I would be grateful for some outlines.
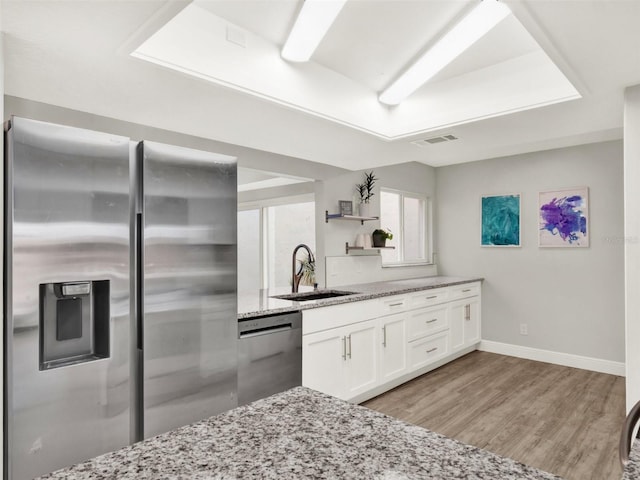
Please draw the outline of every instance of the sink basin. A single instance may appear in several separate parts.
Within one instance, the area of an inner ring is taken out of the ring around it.
[[[331,298],[355,294],[356,292],[343,291],[331,290],[318,290],[314,291],[294,293],[288,294],[271,296],[275,298],[296,301],[301,302],[314,300]]]

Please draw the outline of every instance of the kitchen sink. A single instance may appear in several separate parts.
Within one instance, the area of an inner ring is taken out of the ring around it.
[[[300,302],[338,297],[355,294],[358,292],[343,291],[333,290],[314,290],[316,291],[293,293],[289,294],[277,295],[272,296],[272,298],[275,298]]]

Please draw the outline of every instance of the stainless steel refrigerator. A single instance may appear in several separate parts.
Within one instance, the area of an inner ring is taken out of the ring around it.
[[[221,412],[237,406],[236,233],[236,161],[233,157],[146,141],[135,142],[125,137],[14,117],[5,127],[5,314],[5,478],[17,480],[31,478]]]

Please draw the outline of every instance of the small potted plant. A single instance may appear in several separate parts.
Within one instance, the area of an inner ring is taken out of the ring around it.
[[[366,217],[370,217],[371,215],[370,207],[369,203],[371,198],[374,194],[373,190],[375,183],[377,179],[374,175],[374,171],[368,172],[370,173],[365,172],[365,181],[361,184],[356,184],[356,190],[360,197],[360,208],[359,212],[360,216]]]
[[[307,257],[297,260],[300,265],[299,270],[298,270],[301,275],[300,285],[312,286],[316,286],[315,275],[315,262]]]
[[[373,231],[372,235],[373,247],[386,247],[386,239],[393,240],[393,235],[390,230],[386,229],[377,229]]]

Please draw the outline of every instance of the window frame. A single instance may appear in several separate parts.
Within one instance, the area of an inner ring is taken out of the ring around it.
[[[237,208],[238,211],[254,210],[259,210],[260,262],[259,270],[260,272],[260,289],[275,288],[269,286],[270,276],[273,273],[269,271],[269,251],[272,246],[269,236],[269,215],[268,211],[269,207],[305,203],[316,203],[315,195],[312,193],[307,194],[294,195],[270,198],[257,201],[253,201],[238,203]]]
[[[259,274],[260,280],[259,285],[259,289],[265,289],[267,284],[267,277],[266,279],[267,271],[266,265],[267,253],[267,242],[265,241],[267,206],[261,206],[254,203],[241,205],[239,204],[237,208],[238,212],[243,211],[257,210],[259,218],[258,222],[259,224],[259,233],[258,231],[259,239]]]
[[[383,268],[433,265],[432,236],[432,203],[430,197],[424,194],[408,191],[385,187],[380,187],[380,202],[382,202],[382,192],[399,195],[399,213],[400,233],[399,240],[396,247],[399,260],[394,262],[385,262],[383,256],[381,262]],[[404,209],[404,198],[409,198],[422,200],[424,205],[422,217],[424,249],[424,260],[405,260],[404,256],[405,250]],[[380,217],[381,227],[384,220]],[[392,232],[395,238],[396,232]]]

